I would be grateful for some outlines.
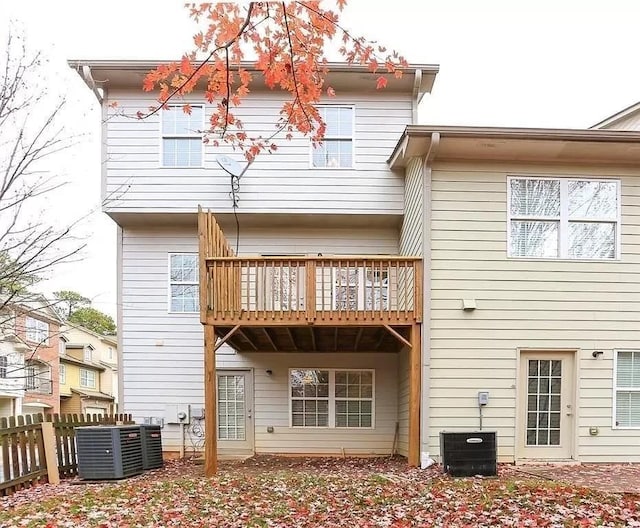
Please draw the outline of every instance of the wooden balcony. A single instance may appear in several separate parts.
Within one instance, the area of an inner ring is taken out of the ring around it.
[[[421,259],[416,257],[380,256],[320,257],[210,257],[205,259],[206,275],[204,298],[206,309],[206,322],[212,324],[277,325],[406,325],[421,321],[422,295]]]

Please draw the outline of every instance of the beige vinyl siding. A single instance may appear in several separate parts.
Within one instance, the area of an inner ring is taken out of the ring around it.
[[[517,349],[577,350],[577,458],[584,462],[640,461],[640,431],[612,429],[613,354],[616,348],[639,349],[640,294],[640,171],[630,169],[515,164],[441,163],[434,168],[432,179],[432,246],[430,435],[430,452],[439,453],[438,435],[441,430],[468,430],[478,428],[477,391],[490,391],[490,403],[484,410],[484,427],[499,432],[499,460],[510,461],[515,457]],[[622,257],[620,261],[601,262],[591,261],[507,259],[507,175],[611,177],[622,181]],[[463,313],[461,306],[464,298],[476,299],[477,310]],[[594,349],[605,353],[598,360],[592,357]],[[599,435],[589,435],[589,427],[598,427]]]
[[[70,397],[66,398],[61,398],[60,411],[63,414],[82,414],[83,411],[81,398],[78,394],[72,393]]]
[[[345,94],[323,102],[327,104],[349,104],[355,107],[354,169],[310,169],[311,155],[309,138],[296,133],[292,141],[276,137],[279,148],[276,153],[260,155],[243,177],[240,188],[241,212],[284,212],[364,214],[368,213],[402,215],[404,195],[404,179],[402,174],[390,172],[386,162],[405,126],[411,122],[411,95],[387,93],[382,97],[378,94]],[[107,157],[106,162],[106,211],[111,212],[192,212],[200,205],[221,212],[231,212],[229,177],[214,161],[217,154],[226,153],[240,160],[242,155],[224,145],[216,147],[212,144],[204,146],[204,168],[166,168],[161,166],[161,116],[157,114],[142,121],[117,114],[134,115],[155,103],[141,91],[112,91],[106,104],[117,101],[106,126]],[[267,92],[255,92],[234,112],[244,122],[248,134],[270,136],[278,119],[282,96]],[[212,107],[206,107],[206,117],[210,116]]]
[[[397,452],[405,457],[408,456],[409,420],[409,406],[410,384],[409,373],[410,369],[409,360],[409,352],[405,349],[398,354],[398,371],[397,375],[398,383],[398,416],[399,432],[397,448]]]
[[[397,414],[397,356],[388,354],[364,354],[324,355],[326,362],[311,354],[294,354],[236,355],[226,345],[218,351],[218,368],[254,368],[256,409],[256,450],[263,452],[297,450],[340,453],[339,449],[381,453],[390,453]],[[197,252],[197,236],[194,228],[156,228],[122,229],[122,324],[119,330],[122,336],[123,362],[124,412],[131,413],[138,422],[147,416],[164,417],[166,404],[203,406],[203,332],[198,313],[168,314],[168,253]],[[331,431],[327,434],[335,436],[330,443],[327,436],[318,435],[318,444],[309,443],[309,432],[281,430],[289,408],[285,370],[302,366],[376,368],[377,409],[375,431]],[[281,254],[353,254],[398,253],[398,232],[397,228],[359,229],[246,228],[241,231],[240,254],[276,253]],[[180,441],[180,427],[166,424],[163,430],[163,441],[166,449],[178,449]],[[276,426],[276,434],[266,434],[266,425]],[[274,370],[273,377],[266,378],[266,369]],[[307,439],[303,445],[298,442],[302,438]]]
[[[424,215],[423,206],[423,193],[422,160],[419,158],[413,158],[409,163],[406,169],[405,178],[405,207],[403,220],[400,235],[400,254],[407,255],[423,255],[423,219]]]
[[[617,130],[640,130],[640,110],[635,112],[614,123],[600,127],[598,127],[604,129]]]

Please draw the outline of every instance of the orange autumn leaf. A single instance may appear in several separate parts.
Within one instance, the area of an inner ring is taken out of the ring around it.
[[[228,2],[187,4],[189,15],[198,25],[198,31],[193,37],[193,48],[185,53],[179,62],[163,64],[147,74],[142,85],[145,91],[157,90],[159,108],[166,108],[168,103],[181,104],[183,97],[197,90],[200,97],[213,107],[205,133],[206,141],[216,145],[223,141],[241,152],[250,160],[262,152],[277,150],[277,138],[292,139],[294,131],[309,137],[314,145],[322,142],[326,128],[317,107],[324,97],[336,97],[336,90],[325,83],[330,70],[325,57],[334,36],[342,41],[339,52],[346,64],[363,66],[373,74],[384,67],[389,77],[371,75],[377,89],[386,88],[389,79],[399,78],[408,64],[400,54],[362,36],[353,34],[343,26],[339,18],[348,0],[307,0],[303,2],[251,2],[247,4]],[[276,120],[273,134],[248,138],[243,124],[233,113],[248,95],[252,82],[262,82],[265,87],[287,94]],[[184,112],[190,113],[191,105],[183,104]]]

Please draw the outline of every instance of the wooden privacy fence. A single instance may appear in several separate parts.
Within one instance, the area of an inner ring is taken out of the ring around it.
[[[75,414],[63,415],[56,414],[45,416],[39,414],[5,418],[0,418],[0,496],[10,494],[20,489],[28,488],[38,483],[48,482],[57,483],[60,477],[69,477],[77,474],[77,456],[75,440],[75,427],[94,425],[104,425],[120,423],[132,425],[131,415],[79,415]]]

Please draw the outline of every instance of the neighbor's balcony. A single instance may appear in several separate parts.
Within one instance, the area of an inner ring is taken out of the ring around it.
[[[269,257],[206,257],[206,279],[201,301],[206,308],[206,322],[210,324],[302,325],[315,324],[335,325],[408,324],[422,321],[422,260],[418,257],[395,256]]]

